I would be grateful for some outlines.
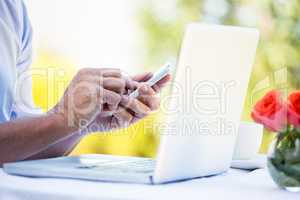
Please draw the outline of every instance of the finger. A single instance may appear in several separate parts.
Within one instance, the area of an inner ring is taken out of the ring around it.
[[[120,126],[123,127],[128,127],[131,122],[133,118],[133,115],[130,113],[124,108],[120,107],[116,113],[115,112],[114,117],[116,117],[118,121]]]
[[[138,87],[138,83],[129,78],[124,77],[120,78],[114,78],[111,77],[107,78],[103,78],[102,82],[101,83],[105,89],[114,91],[115,92],[122,94],[128,93],[128,91],[133,91],[137,89]]]
[[[100,102],[99,103],[103,104],[107,103],[111,110],[116,110],[121,100],[121,96],[118,94],[112,91],[104,89],[103,87],[99,87],[99,94],[98,92]]]
[[[103,75],[101,76],[106,77],[111,77],[120,78],[122,77],[122,73],[121,73],[120,69],[104,69],[102,72]]]
[[[126,85],[126,89],[132,91],[132,90],[136,90],[138,88],[138,84],[140,84],[136,81],[135,81],[131,78],[127,76],[125,76],[121,77],[125,80]]]
[[[133,124],[141,120],[143,118],[138,117],[134,117],[131,122],[131,124]]]
[[[143,117],[147,115],[151,112],[151,109],[146,105],[141,102],[137,99],[128,97],[127,96],[123,96],[121,100],[120,105],[135,113],[135,116],[138,117]]]
[[[169,74],[167,75],[156,83],[156,84],[151,87],[153,88],[155,92],[159,92],[162,88],[166,86],[166,85],[171,79],[171,75]]]
[[[152,88],[146,84],[143,84],[142,87],[139,88],[139,93],[138,100],[149,107],[152,111],[156,110],[158,109],[160,104],[160,100],[156,95],[156,93],[153,88]]]
[[[122,74],[120,69],[110,68],[85,68],[80,71],[80,73],[81,73],[85,75],[101,76],[104,77],[114,77],[119,78],[123,75]]]
[[[122,94],[125,92],[127,82],[124,79],[111,77],[105,77],[107,78],[103,78],[102,84],[105,89],[109,90]]]
[[[148,96],[141,96],[139,97],[139,101],[140,101],[144,104],[148,106],[151,110],[152,111],[154,111],[158,109],[160,105],[160,99],[158,97],[154,96],[150,96],[146,95]]]
[[[138,87],[138,83],[130,78],[126,77],[119,77],[121,78],[112,77],[92,76],[88,74],[86,74],[81,76],[79,81],[89,83],[100,85],[106,89],[111,90],[118,93],[123,93],[128,90],[134,90]]]
[[[140,96],[141,95],[154,95],[156,94],[152,87],[151,87],[146,83],[140,83],[139,86],[138,91]]]
[[[153,73],[151,72],[147,72],[139,75],[134,76],[132,79],[138,82],[145,82],[150,79],[153,75]]]
[[[133,98],[138,98],[138,96],[143,95],[154,95],[156,94],[154,90],[147,84],[149,83],[143,82],[141,83],[137,83],[137,91],[134,91],[134,95],[132,92],[128,94]]]

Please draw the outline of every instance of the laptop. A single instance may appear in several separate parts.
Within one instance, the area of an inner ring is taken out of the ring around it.
[[[259,38],[257,29],[228,26],[193,23],[187,27],[183,41],[176,73],[172,84],[173,88],[171,94],[164,98],[162,104],[162,109],[165,113],[167,119],[161,124],[154,124],[160,127],[161,139],[156,159],[136,157],[105,155],[87,155],[39,160],[4,164],[4,171],[9,174],[34,177],[61,178],[79,179],[97,181],[155,184],[159,184],[206,176],[216,175],[225,172],[229,169],[232,159],[234,147],[237,135],[237,129],[240,120],[252,67]]]

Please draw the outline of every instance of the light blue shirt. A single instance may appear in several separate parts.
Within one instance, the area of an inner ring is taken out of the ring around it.
[[[0,123],[1,123],[30,114],[30,109],[33,108],[33,104],[31,90],[31,76],[29,75],[32,53],[32,31],[25,6],[22,0],[0,0]]]

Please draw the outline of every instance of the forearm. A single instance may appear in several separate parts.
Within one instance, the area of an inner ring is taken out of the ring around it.
[[[0,124],[0,165],[6,162],[10,162],[22,160],[26,159],[33,155],[46,149],[50,146],[62,140],[70,135],[74,130],[66,125],[58,115],[52,114],[49,114],[35,118],[29,118],[12,121]]]
[[[83,137],[83,136],[76,132],[77,133],[74,133],[70,136],[54,144],[53,144],[46,149],[34,155],[27,158],[27,160],[31,160],[48,158],[61,156],[69,154],[76,146],[80,141]]]

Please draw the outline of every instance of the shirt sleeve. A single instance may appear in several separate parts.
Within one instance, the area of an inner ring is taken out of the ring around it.
[[[17,66],[19,71],[25,70],[29,69],[30,66],[32,61],[32,37],[33,33],[32,29],[28,15],[26,8],[23,2],[21,2],[20,11],[20,25],[19,37],[20,43],[19,50],[19,54],[17,62]]]
[[[43,114],[42,110],[35,107],[32,94],[32,72],[30,67],[32,62],[32,36],[33,34],[32,29],[26,8],[22,0],[20,0],[18,5],[16,5],[18,13],[17,12],[18,22],[16,28],[18,32],[19,48],[17,59],[17,78],[15,96],[15,101],[13,107],[12,118],[17,118],[31,116],[39,115]]]

